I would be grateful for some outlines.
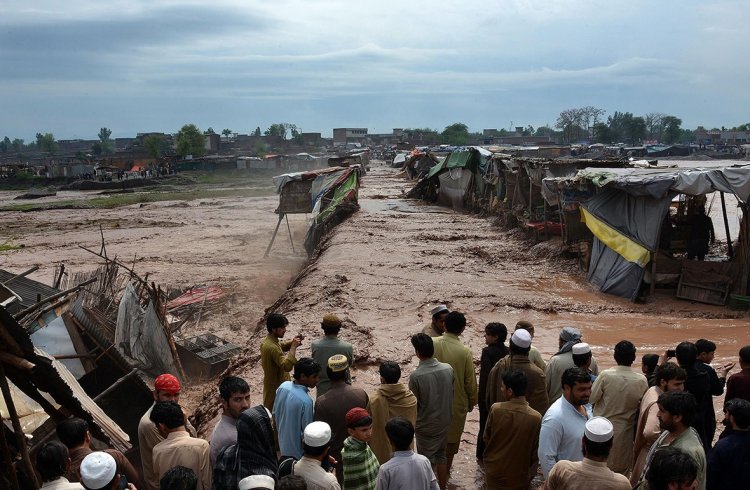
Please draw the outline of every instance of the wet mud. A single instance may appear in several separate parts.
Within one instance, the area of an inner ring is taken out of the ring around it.
[[[555,244],[536,245],[517,230],[501,230],[492,220],[402,198],[412,184],[395,176],[395,170],[377,165],[363,180],[360,196],[361,210],[335,229],[322,244],[317,255],[296,278],[283,296],[268,310],[285,314],[290,321],[287,337],[300,333],[306,336],[297,357],[309,355],[310,341],[322,334],[318,324],[325,313],[337,313],[345,323],[340,337],[353,343],[356,351],[356,383],[371,393],[379,383],[375,366],[385,360],[394,360],[402,364],[404,382],[416,365],[409,337],[429,321],[429,310],[438,302],[465,313],[470,324],[461,339],[471,348],[477,365],[483,345],[483,326],[490,321],[500,321],[511,327],[523,318],[536,324],[535,344],[547,358],[556,351],[559,329],[570,324],[582,330],[602,368],[613,366],[613,345],[624,338],[636,343],[639,356],[649,352],[660,353],[682,341],[706,337],[717,343],[716,365],[735,358],[739,347],[750,341],[750,321],[747,315],[722,308],[677,300],[662,292],[643,305],[597,292],[585,279],[574,259],[551,258],[557,248]],[[481,488],[483,474],[474,457],[479,413],[475,410],[468,417],[460,451],[456,458],[450,481],[453,488]],[[247,353],[229,369],[252,382],[254,400],[261,400],[262,372],[258,362],[258,346],[266,331],[260,322],[250,334]],[[196,416],[206,431],[209,421],[218,413],[214,391],[206,391]]]

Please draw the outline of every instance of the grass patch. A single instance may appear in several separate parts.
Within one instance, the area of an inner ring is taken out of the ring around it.
[[[136,204],[166,201],[190,201],[200,199],[237,197],[262,197],[274,195],[275,191],[273,186],[259,188],[207,189],[180,191],[154,192],[127,194],[118,194],[105,197],[99,197],[88,199],[80,199],[56,201],[43,203],[30,203],[16,204],[0,207],[0,211],[15,211],[26,212],[59,209],[109,209]]]
[[[24,246],[22,245],[16,245],[9,242],[4,242],[6,243],[0,243],[0,252],[10,251],[14,250],[18,250],[24,248]]]

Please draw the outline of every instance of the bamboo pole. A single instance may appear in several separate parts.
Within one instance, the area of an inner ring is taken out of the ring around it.
[[[725,197],[724,192],[720,192],[721,204],[722,206],[723,218],[727,240],[727,247],[728,255],[729,259],[732,259],[734,255],[733,250],[728,220],[727,210],[725,201]]]
[[[39,486],[33,466],[31,462],[25,438],[10,390],[3,365],[0,362],[0,389],[2,392],[15,433],[18,439],[22,457],[23,465],[33,489],[37,490]]]

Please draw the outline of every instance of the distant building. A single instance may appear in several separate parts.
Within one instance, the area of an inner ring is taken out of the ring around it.
[[[213,133],[205,134],[205,138],[204,147],[209,154],[215,154],[219,152],[219,148],[221,143],[221,138],[219,134]]]
[[[351,143],[358,144],[364,146],[368,136],[368,132],[367,128],[333,128],[333,138],[334,146],[345,146]]]
[[[301,133],[302,142],[303,146],[314,146],[316,147],[321,145],[322,138],[320,133],[309,133],[311,132],[305,133]]]
[[[695,139],[698,144],[703,145],[741,145],[750,143],[750,131],[712,130],[706,130],[703,126],[699,126],[695,131]]]

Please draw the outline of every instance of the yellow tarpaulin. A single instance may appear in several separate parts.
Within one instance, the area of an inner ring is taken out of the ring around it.
[[[650,254],[649,250],[621,233],[595,217],[581,206],[581,216],[586,225],[597,238],[628,261],[643,267],[647,265],[650,259]]]

